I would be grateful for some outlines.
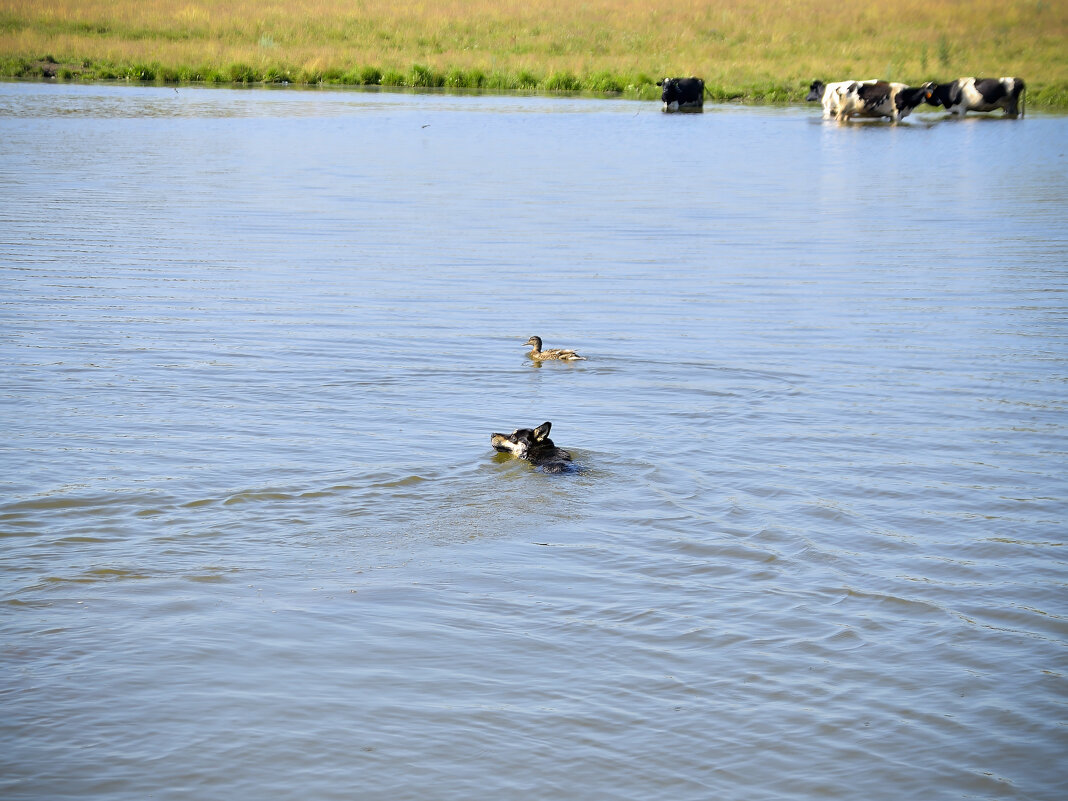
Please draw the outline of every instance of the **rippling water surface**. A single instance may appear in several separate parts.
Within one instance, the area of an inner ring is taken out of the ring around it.
[[[1067,797],[1065,451],[1068,118],[1035,114],[1019,122],[916,114],[904,126],[823,124],[816,110],[709,107],[703,116],[663,116],[655,103],[577,99],[114,87],[0,83],[0,400],[6,434],[0,454],[0,793],[6,799],[1062,799]],[[489,433],[548,421],[579,469],[548,476],[490,450]],[[532,365],[521,344],[531,333],[586,354],[586,363]]]

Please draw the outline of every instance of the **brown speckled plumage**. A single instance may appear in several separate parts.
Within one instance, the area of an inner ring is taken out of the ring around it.
[[[542,350],[542,341],[540,337],[536,336],[532,336],[523,344],[532,346],[532,350],[527,354],[530,358],[536,361],[557,360],[568,361],[587,360],[571,349],[556,349]]]

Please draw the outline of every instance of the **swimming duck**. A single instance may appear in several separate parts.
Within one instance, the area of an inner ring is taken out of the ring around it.
[[[537,336],[531,336],[523,345],[530,345],[534,348],[527,355],[536,361],[555,360],[573,361],[586,359],[570,349],[556,349],[542,350],[542,339]]]

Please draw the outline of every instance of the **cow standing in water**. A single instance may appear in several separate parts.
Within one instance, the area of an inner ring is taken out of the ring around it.
[[[894,125],[906,117],[918,106],[925,102],[926,90],[922,87],[909,87],[903,83],[877,82],[871,83],[857,83],[847,89],[843,94],[841,107],[838,114],[838,119],[847,121],[853,117],[864,118],[877,118],[888,117]]]
[[[811,101],[818,100],[822,102],[825,120],[833,117],[841,122],[855,118],[888,118],[895,124],[899,122],[925,101],[926,91],[924,87],[909,87],[905,84],[871,80],[837,82],[825,85],[819,81],[813,82],[806,100]]]
[[[810,91],[806,98],[807,102],[821,102],[823,109],[823,119],[830,119],[837,116],[842,104],[844,92],[850,87],[859,84],[876,84],[875,78],[861,81],[842,81],[827,83],[815,79],[810,86]]]
[[[971,77],[967,77],[943,84],[928,83],[924,85],[926,102],[933,106],[943,106],[952,114],[956,114],[962,117],[969,111],[989,112],[998,109],[1003,109],[1006,117],[1024,116],[1024,102],[1025,83],[1021,78],[1009,77],[983,79]]]
[[[665,78],[657,82],[657,86],[662,86],[663,112],[703,112],[704,84],[702,79],[694,77],[688,78]]]

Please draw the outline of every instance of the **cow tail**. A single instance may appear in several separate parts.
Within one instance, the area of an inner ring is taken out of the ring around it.
[[[1020,116],[1022,120],[1025,116],[1026,94],[1026,85],[1022,85],[1020,92]]]

